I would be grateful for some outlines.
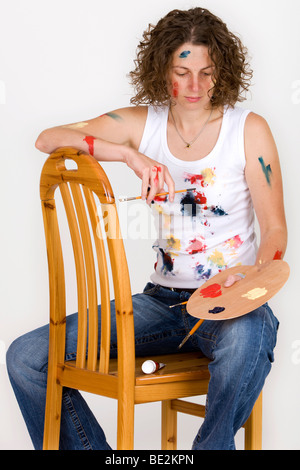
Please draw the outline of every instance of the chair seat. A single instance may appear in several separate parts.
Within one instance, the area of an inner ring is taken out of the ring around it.
[[[204,356],[201,352],[195,352],[191,353],[172,354],[156,356],[148,358],[156,362],[162,363],[166,366],[151,374],[146,374],[142,372],[141,367],[144,361],[148,359],[147,357],[136,358],[136,385],[141,385],[174,382],[209,378],[208,365],[210,360]]]
[[[142,403],[154,401],[161,398],[157,398],[157,392],[161,392],[163,386],[165,390],[164,400],[173,398],[173,385],[181,381],[181,393],[178,394],[178,384],[176,387],[177,392],[176,397],[180,397],[198,395],[205,393],[210,376],[208,366],[210,360],[204,356],[201,352],[193,352],[191,353],[185,353],[155,356],[151,356],[151,360],[158,362],[164,363],[165,367],[152,374],[144,374],[141,369],[143,363],[148,357],[140,357],[136,358],[135,372],[136,373],[135,384],[135,403]],[[68,361],[58,366],[59,371],[58,378],[62,385],[71,387],[79,380],[81,383],[82,390],[89,391],[93,393],[97,393],[97,388],[101,386],[101,388],[106,387],[106,394],[103,390],[104,395],[114,398],[118,397],[118,382],[117,359],[110,360],[110,369],[109,374],[104,374],[86,369],[80,369],[75,366],[75,361]],[[190,390],[190,394],[185,393],[188,388]]]

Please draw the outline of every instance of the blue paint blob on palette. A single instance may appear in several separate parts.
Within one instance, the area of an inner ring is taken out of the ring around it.
[[[209,310],[209,313],[214,314],[218,314],[224,311],[226,309],[223,307],[214,307],[213,309]]]

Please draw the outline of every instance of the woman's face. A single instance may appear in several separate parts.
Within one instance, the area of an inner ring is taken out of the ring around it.
[[[208,53],[208,47],[201,45],[195,45],[186,43],[176,50],[173,56],[172,62],[169,74],[168,86],[170,87],[170,93],[173,99],[177,104],[189,109],[202,108],[207,108],[213,93],[212,89],[214,85],[213,80],[214,65]]]

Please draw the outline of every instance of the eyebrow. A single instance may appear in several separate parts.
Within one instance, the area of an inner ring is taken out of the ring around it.
[[[180,65],[174,65],[176,66],[172,66],[172,68],[181,68],[186,70],[190,70],[188,68]],[[199,70],[201,70],[201,71],[205,70],[209,68],[213,68],[214,66],[215,65],[210,65],[205,67]]]

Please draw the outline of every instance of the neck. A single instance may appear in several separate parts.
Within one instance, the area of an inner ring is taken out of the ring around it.
[[[194,129],[198,129],[201,124],[204,124],[207,119],[211,114],[211,120],[215,112],[212,109],[210,105],[206,108],[199,109],[185,109],[177,104],[175,105],[171,105],[170,108],[175,121],[178,128],[184,131],[190,131]]]
[[[174,129],[187,148],[191,147],[194,143],[207,128],[212,120],[216,120],[222,115],[221,110],[214,110],[211,106],[207,109],[187,110],[185,109],[181,110],[180,106],[175,106],[170,107],[170,111],[169,120],[170,124]]]

